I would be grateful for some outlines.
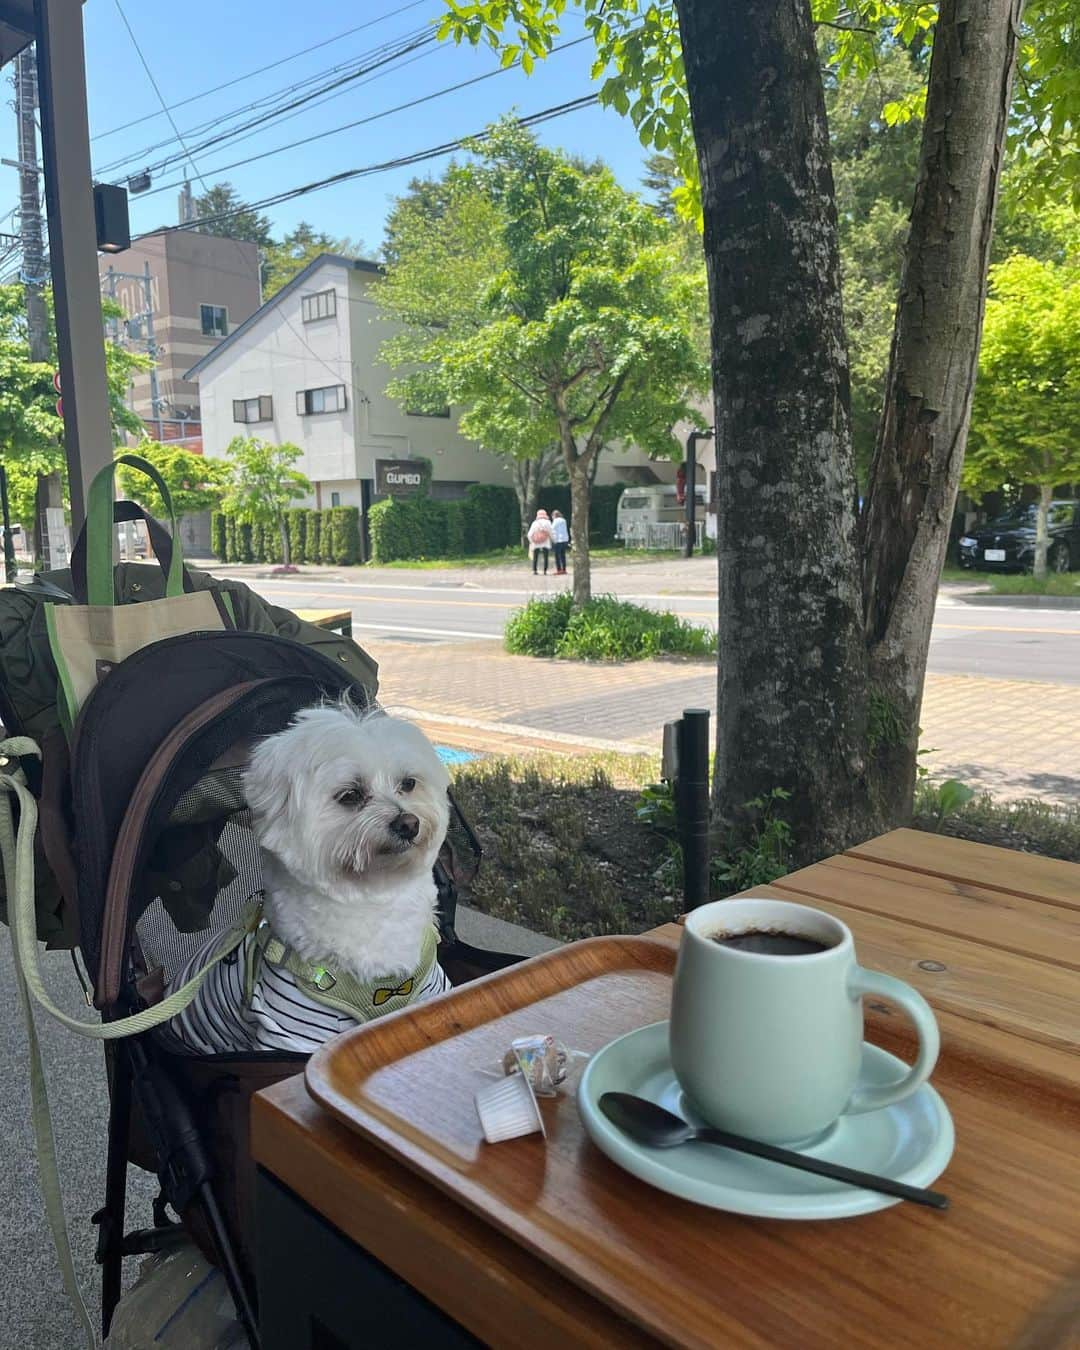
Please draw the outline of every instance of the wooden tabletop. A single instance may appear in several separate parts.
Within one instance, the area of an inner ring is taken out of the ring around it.
[[[627,1234],[627,1248],[647,1249],[649,1206],[678,1205],[685,1217],[683,1252],[655,1251],[655,1267],[675,1284],[693,1256],[695,1224],[708,1228],[715,1269],[693,1271],[696,1289],[715,1290],[717,1345],[826,1347],[831,1345],[1063,1348],[1080,1342],[1080,1083],[1080,868],[1075,865],[903,829],[782,879],[770,892],[833,912],[852,927],[862,964],[891,972],[919,988],[934,1006],[942,1029],[943,1053],[935,1079],[957,1123],[957,1152],[941,1184],[954,1200],[945,1217],[906,1206],[856,1220],[807,1224],[748,1220],[675,1202],[626,1177],[641,1225]],[[472,1212],[340,1124],[312,1102],[300,1076],[258,1095],[253,1116],[254,1157],[346,1234],[487,1343],[496,1347],[655,1345],[658,1341],[566,1275],[543,1265]],[[906,1034],[888,1009],[868,1009],[868,1038],[903,1052]],[[584,1165],[613,1169],[591,1146]],[[680,930],[671,924],[655,934],[675,944]]]
[[[351,623],[352,615],[351,610],[315,609],[297,609],[293,611],[302,621],[327,629],[334,630],[344,624]]]

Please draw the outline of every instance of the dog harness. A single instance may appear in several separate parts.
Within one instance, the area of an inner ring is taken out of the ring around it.
[[[186,1045],[200,1053],[225,1053],[245,1050],[311,1053],[327,1040],[355,1025],[432,997],[451,987],[436,958],[438,935],[433,925],[427,929],[417,964],[410,972],[397,972],[365,982],[321,964],[309,962],[275,936],[259,905],[251,907],[237,926],[246,930],[237,948],[211,968],[194,1001],[170,1022],[171,1029]],[[171,983],[182,983],[210,962],[216,950],[235,934],[235,928],[201,949]]]

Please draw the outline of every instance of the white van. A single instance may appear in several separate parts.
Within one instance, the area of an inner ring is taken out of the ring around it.
[[[616,538],[622,540],[627,547],[662,549],[673,549],[681,547],[686,516],[686,504],[678,502],[675,485],[660,484],[643,487],[628,487],[621,494],[616,511]],[[697,534],[699,543],[707,509],[707,487],[698,483],[695,490]]]

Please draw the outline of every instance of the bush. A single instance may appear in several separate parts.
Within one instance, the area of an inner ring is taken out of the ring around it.
[[[468,552],[482,552],[509,547],[519,547],[521,543],[521,528],[520,511],[516,494],[512,488],[499,485],[474,484],[467,487],[465,500],[473,521],[472,528],[476,543]]]
[[[317,563],[321,560],[321,523],[322,519],[320,511],[310,509],[307,513],[306,540],[306,557],[308,562]]]
[[[251,527],[251,547],[254,562],[266,562],[265,536],[266,528],[262,522],[254,522]]]
[[[283,560],[283,553],[281,541],[280,528],[277,524],[265,524],[263,528],[263,545],[260,560],[272,564],[281,564]]]
[[[304,508],[294,508],[287,511],[287,518],[290,547],[291,561],[295,564],[303,563],[306,559],[307,524],[310,511]]]
[[[517,654],[585,660],[635,660],[665,654],[707,657],[716,655],[716,636],[711,630],[688,623],[672,614],[654,611],[608,596],[595,598],[581,610],[574,612],[569,592],[549,599],[531,601],[509,619],[504,638],[507,650]]]
[[[351,566],[360,562],[361,546],[360,537],[359,508],[352,506],[344,506],[331,509],[333,528],[332,560],[336,566]]]
[[[237,524],[237,560],[242,563],[251,563],[255,560],[252,545],[253,526],[250,522],[242,521]]]
[[[504,644],[507,651],[516,654],[551,657],[556,655],[559,644],[565,635],[571,616],[573,601],[572,595],[568,590],[549,599],[533,599],[509,618],[504,635]]]
[[[225,561],[229,563],[236,563],[239,559],[237,541],[237,524],[235,518],[228,515],[225,519]]]
[[[227,548],[226,543],[226,516],[220,512],[214,512],[211,517],[211,549],[214,556],[220,561],[226,561]]]
[[[379,563],[413,559],[419,560],[444,557],[447,552],[447,504],[421,496],[389,498],[374,504],[369,513],[372,560]]]

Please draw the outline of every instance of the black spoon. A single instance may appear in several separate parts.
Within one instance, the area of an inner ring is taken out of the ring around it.
[[[756,1141],[715,1128],[698,1128],[652,1101],[624,1092],[606,1092],[599,1099],[600,1110],[620,1129],[641,1144],[659,1148],[672,1147],[694,1141],[712,1143],[846,1183],[941,1210],[948,1208],[948,1198],[943,1194],[826,1161],[773,1145]]]

